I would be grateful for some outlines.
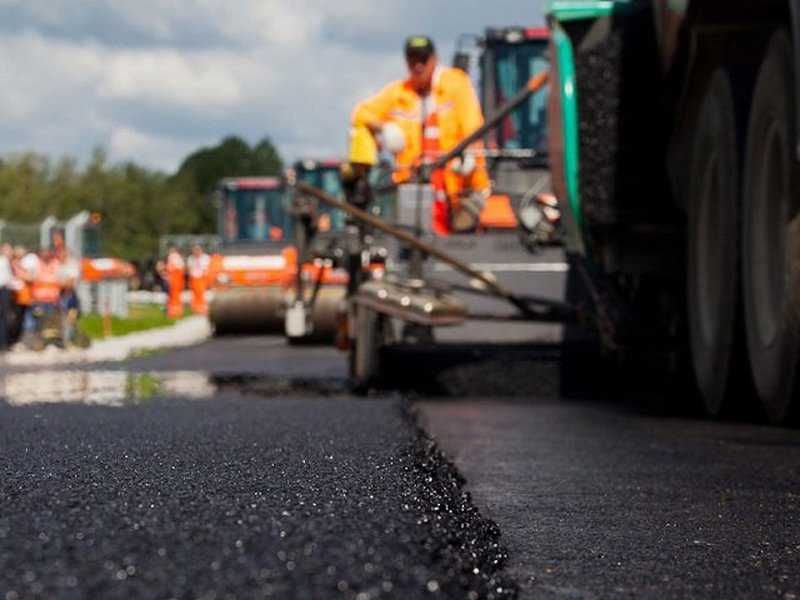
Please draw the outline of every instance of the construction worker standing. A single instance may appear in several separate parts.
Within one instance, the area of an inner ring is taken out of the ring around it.
[[[432,162],[449,151],[483,124],[481,108],[470,79],[462,70],[439,66],[433,41],[425,36],[411,36],[405,42],[405,56],[409,74],[407,79],[392,82],[376,95],[358,104],[352,115],[351,162],[361,162],[352,156],[360,141],[371,134],[395,155],[396,169],[394,176],[395,184],[409,181],[412,176],[412,168],[422,162]],[[472,231],[479,222],[479,216],[491,189],[480,144],[475,144],[467,153],[465,159],[453,161],[447,168],[434,173],[431,182],[434,188],[433,224],[437,233]]]
[[[167,315],[171,318],[179,318],[183,316],[182,292],[185,286],[185,263],[183,258],[176,247],[171,247],[166,258],[166,270],[169,289],[168,293],[167,308]]]
[[[192,311],[197,314],[206,314],[208,309],[205,297],[208,281],[208,276],[210,264],[210,256],[204,252],[201,246],[196,244],[192,247],[192,252],[187,260],[187,265],[189,281],[189,285],[192,292],[192,299],[191,301]]]
[[[42,249],[39,254],[39,265],[32,283],[31,291],[34,304],[51,310],[56,308],[60,299],[61,289],[59,278],[60,261],[50,249]]]
[[[45,337],[51,336],[51,332],[59,333],[60,327],[54,329],[53,323],[60,322],[59,316],[60,312],[59,302],[61,291],[59,276],[60,262],[50,249],[42,248],[39,253],[38,267],[31,282],[31,291],[32,303],[29,314],[33,322],[27,326],[27,332],[23,338],[23,342],[31,348],[37,350],[43,349],[46,343]]]
[[[40,261],[36,253],[27,251],[24,247],[18,246],[15,250],[12,267],[17,285],[17,295],[16,300],[23,310],[23,318],[21,331],[23,341],[29,339],[33,334],[36,327],[36,322],[32,308],[33,301],[32,294],[32,284],[38,270]]]

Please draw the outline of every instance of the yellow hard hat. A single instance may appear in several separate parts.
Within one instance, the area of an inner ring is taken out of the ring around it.
[[[367,127],[363,125],[353,126],[350,132],[349,149],[349,153],[348,158],[349,162],[370,165],[375,165],[378,161],[378,149],[374,137]]]

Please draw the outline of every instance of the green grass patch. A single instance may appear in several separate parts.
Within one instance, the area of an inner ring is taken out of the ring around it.
[[[163,306],[158,305],[132,304],[129,308],[129,314],[127,318],[111,317],[111,336],[114,337],[161,327],[167,327],[173,325],[175,321],[167,317]],[[100,339],[104,338],[103,316],[96,314],[88,314],[81,317],[78,322],[78,327],[88,336],[92,339]]]
[[[128,359],[149,358],[167,353],[167,348],[139,348],[135,349],[128,354]]]

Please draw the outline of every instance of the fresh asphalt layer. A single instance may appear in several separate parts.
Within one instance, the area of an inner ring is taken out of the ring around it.
[[[474,511],[457,475],[409,420],[399,399],[357,399],[346,397],[265,397],[240,392],[220,388],[212,399],[152,398],[115,406],[54,404],[0,405],[0,598],[354,598],[513,598],[515,586],[498,572],[505,558],[496,527]]]

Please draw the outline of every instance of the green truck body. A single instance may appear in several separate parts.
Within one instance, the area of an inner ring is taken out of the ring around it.
[[[745,373],[769,420],[785,422],[797,414],[797,364],[800,353],[800,277],[795,278],[793,247],[800,241],[793,198],[797,196],[800,109],[797,67],[800,62],[800,0],[550,0],[546,7],[551,33],[550,157],[556,194],[570,205],[568,251],[582,263],[592,282],[594,311],[608,348],[634,348],[666,342],[678,355],[685,354],[707,411],[716,414],[731,406],[737,387],[735,373]]]

